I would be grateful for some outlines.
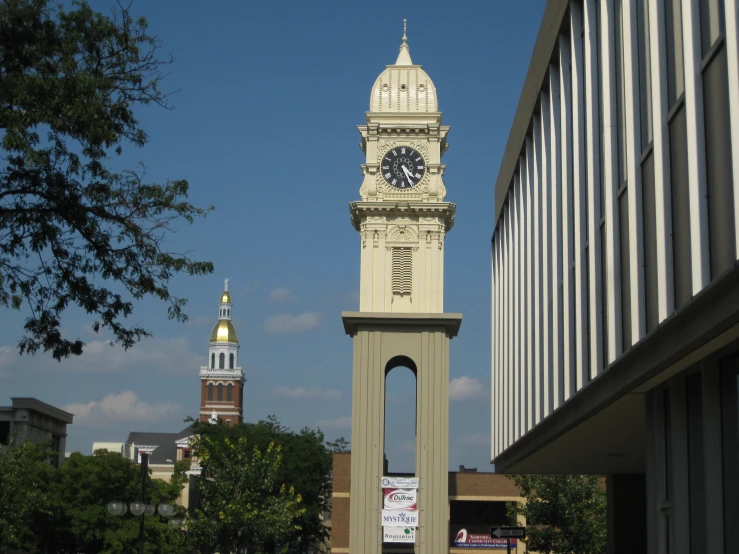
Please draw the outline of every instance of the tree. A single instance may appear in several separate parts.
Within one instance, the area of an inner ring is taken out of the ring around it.
[[[515,475],[511,477],[527,501],[523,503],[510,503],[511,516],[525,516],[527,524],[527,549],[544,554],[600,554],[606,552],[606,497],[602,478],[595,476],[565,475]]]
[[[299,527],[297,520],[304,510],[301,504],[301,498],[294,488],[280,482],[278,476],[282,459],[281,448],[271,443],[263,450],[247,442],[246,438],[203,433],[193,438],[193,450],[202,469],[202,475],[198,485],[200,493],[200,505],[197,510],[197,518],[187,522],[187,532],[198,547],[200,552],[212,553],[218,550],[228,552],[249,553],[285,552],[291,534]]]
[[[168,94],[161,91],[162,69],[174,60],[159,57],[159,41],[148,33],[146,19],[133,19],[127,7],[117,6],[109,17],[92,10],[87,3],[74,1],[68,11],[54,0],[5,0],[0,5],[0,123],[3,164],[0,168],[0,306],[30,310],[19,345],[20,352],[50,351],[56,360],[83,352],[83,342],[62,335],[62,314],[73,305],[93,316],[93,330],[107,329],[115,342],[127,348],[150,333],[143,327],[122,321],[133,313],[134,301],[151,295],[168,304],[168,318],[185,321],[185,299],[173,295],[167,286],[173,275],[182,272],[192,275],[212,273],[212,263],[192,260],[189,255],[165,251],[163,241],[178,223],[204,216],[213,208],[201,209],[186,202],[189,186],[187,180],[171,180],[164,184],[148,183],[143,167],[117,172],[106,166],[112,157],[122,155],[124,145],[143,147],[149,139],[133,113],[135,107],[151,103],[168,109]]]
[[[299,554],[316,552],[330,535],[330,528],[324,524],[324,517],[330,507],[333,455],[333,451],[348,451],[348,442],[341,438],[336,441],[327,443],[322,432],[307,427],[295,432],[282,425],[273,414],[255,424],[244,424],[233,426],[197,424],[196,431],[217,441],[245,439],[246,443],[264,451],[271,443],[281,448],[282,461],[277,470],[277,484],[293,488],[301,496],[303,512],[298,516],[296,528],[292,531],[287,544],[287,552]]]
[[[63,554],[95,554],[101,552],[112,554],[124,554],[137,551],[139,536],[139,518],[131,516],[117,517],[108,513],[107,504],[113,500],[132,501],[140,496],[140,466],[116,453],[98,451],[92,456],[83,456],[76,452],[59,468],[53,491],[52,516],[46,523],[51,532],[39,534],[48,542],[42,544],[48,551]],[[180,531],[169,526],[166,520],[156,514],[145,518],[145,537],[146,553],[169,554],[186,551],[186,538]],[[174,505],[184,483],[183,467],[179,467],[169,483],[155,479],[151,481],[158,494],[150,493],[149,503],[157,504],[166,500]]]
[[[138,498],[140,467],[116,453],[100,451],[93,456],[84,456],[74,453],[60,469],[48,463],[58,455],[45,443],[35,445],[28,441],[16,446],[12,440],[8,447],[0,449],[0,553],[4,547],[24,550],[32,554],[52,552],[59,554],[96,554],[102,552],[110,554],[126,554],[137,551],[139,532],[139,519],[134,517],[116,517],[107,512],[107,503],[112,500],[132,500]],[[165,520],[156,515],[146,518],[146,553],[151,554],[175,554],[189,551],[186,535],[168,525]],[[152,480],[158,492],[173,503],[179,494],[184,480],[181,469],[168,484],[158,480]]]
[[[17,446],[13,436],[6,447],[0,446],[0,553],[4,547],[23,548],[34,551],[38,543],[37,530],[33,523],[41,515],[48,515],[51,493],[49,484],[53,481],[54,468],[48,462],[57,455],[45,444],[34,445],[29,440]]]

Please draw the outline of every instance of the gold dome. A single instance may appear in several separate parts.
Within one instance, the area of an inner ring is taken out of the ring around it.
[[[220,303],[232,303],[231,297],[229,292],[228,291],[224,291],[221,296]]]
[[[231,343],[238,343],[238,339],[235,328],[230,320],[219,320],[214,327],[211,334],[210,342]]]

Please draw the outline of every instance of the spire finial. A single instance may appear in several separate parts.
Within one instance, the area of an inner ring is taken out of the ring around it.
[[[413,65],[413,63],[410,56],[408,43],[407,42],[407,21],[405,18],[403,21],[404,26],[404,30],[402,39],[402,43],[400,47],[400,51],[397,59],[395,65],[405,66],[408,65]]]
[[[224,291],[228,291],[228,286],[229,278],[226,278],[224,281]]]

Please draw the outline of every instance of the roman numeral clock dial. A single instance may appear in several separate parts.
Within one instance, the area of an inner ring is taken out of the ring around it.
[[[426,172],[426,164],[424,159],[420,153],[414,148],[406,146],[396,147],[388,151],[381,160],[381,170],[383,177],[388,184],[397,189],[407,189],[411,188],[421,181]]]

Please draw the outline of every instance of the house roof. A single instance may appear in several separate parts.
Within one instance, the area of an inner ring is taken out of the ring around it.
[[[174,464],[177,458],[177,450],[176,441],[182,438],[193,434],[193,424],[189,424],[186,428],[179,432],[172,433],[150,432],[141,432],[131,431],[126,442],[129,444],[140,447],[145,446],[155,447],[150,455],[149,464],[165,465]]]

